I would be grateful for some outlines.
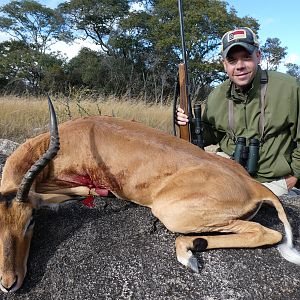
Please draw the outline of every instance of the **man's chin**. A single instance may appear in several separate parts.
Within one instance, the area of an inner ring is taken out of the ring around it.
[[[237,86],[241,88],[245,88],[248,87],[251,82],[251,78],[247,77],[249,78],[236,78],[235,76],[234,81],[234,82],[236,85]]]

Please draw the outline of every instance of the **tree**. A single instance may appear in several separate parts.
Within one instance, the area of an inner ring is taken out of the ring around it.
[[[266,42],[265,43],[261,48],[263,61],[265,61],[268,70],[277,70],[279,65],[283,59],[284,59],[287,54],[287,47],[282,47],[281,45],[281,41],[277,38],[267,38]]]
[[[22,41],[6,41],[0,44],[0,82],[3,84],[0,86],[1,90],[18,93],[27,92],[37,94],[55,88],[58,92],[60,86],[66,80],[63,77],[57,78],[57,73],[64,74],[63,66],[64,60],[59,58],[59,56],[53,54],[46,54],[40,53],[32,49]]]
[[[38,57],[39,73],[38,92],[43,93],[47,92],[64,93],[68,89],[68,85],[66,72],[65,67],[66,69],[66,60],[63,56],[62,58],[59,53],[51,53],[49,54],[40,54]]]
[[[0,72],[1,90],[6,89],[12,90],[16,90],[19,88],[24,89],[24,74],[22,71],[25,62],[28,58],[26,52],[28,51],[28,47],[22,42],[18,41],[5,41],[0,44]]]
[[[178,5],[177,0],[71,0],[60,4],[57,9],[50,9],[32,0],[13,1],[1,7],[0,30],[8,33],[16,40],[9,44],[3,45],[3,54],[0,58],[1,83],[15,82],[16,78],[23,78],[22,84],[34,91],[44,91],[50,88],[62,91],[66,85],[65,76],[69,76],[67,82],[77,87],[83,86],[107,94],[139,96],[143,95],[144,98],[162,102],[173,94],[178,65],[182,59]],[[214,85],[224,80],[227,76],[223,69],[220,53],[220,44],[223,33],[236,27],[247,26],[257,32],[260,26],[255,19],[248,16],[239,18],[235,9],[222,0],[190,0],[183,2],[186,44],[191,92],[192,99],[203,100]],[[61,39],[67,40],[72,36],[76,38],[89,39],[102,48],[100,52],[84,49],[68,63],[56,54],[47,52],[51,44]],[[268,58],[268,67],[275,69],[286,54],[278,39],[268,39],[262,53]],[[143,6],[141,10],[134,10],[130,5],[135,2]]]
[[[37,94],[54,87],[58,90],[62,90],[62,77],[64,73],[63,66],[64,60],[55,53],[49,53],[50,46],[60,40],[68,41],[71,35],[65,31],[64,21],[58,11],[44,6],[37,2],[32,0],[23,0],[19,1],[12,1],[0,8],[0,31],[8,33],[13,39],[1,44],[0,63],[1,61],[1,72],[7,83],[6,89],[15,90],[25,90]]]
[[[70,34],[65,31],[64,22],[63,18],[57,11],[42,5],[34,0],[21,0],[19,1],[12,1],[5,5],[0,7],[1,16],[0,17],[0,30],[10,35],[13,39],[21,41],[40,53],[44,53],[53,44],[60,40],[68,41],[70,38]]]
[[[67,66],[67,70],[68,80],[72,86],[79,88],[85,87],[106,95],[112,94],[119,96],[125,93],[128,87],[130,72],[130,66],[124,58],[112,56],[94,51],[87,48],[82,48],[78,55],[71,59]]]
[[[118,26],[120,20],[126,16],[129,10],[129,0],[104,0],[100,1],[96,0],[71,0],[71,1],[60,4],[58,8],[67,22],[71,31],[76,31],[76,35],[84,39],[89,38],[96,44],[101,46],[102,50],[112,55],[113,50],[109,45],[108,40],[110,35]]]
[[[161,88],[153,87],[148,90],[157,90],[164,91],[164,97],[172,92],[177,71],[177,66],[181,59],[182,55],[180,33],[178,5],[176,0],[155,0],[151,1],[144,1],[146,7],[142,11],[130,13],[127,18],[123,19],[120,23],[119,30],[121,34],[117,37],[119,44],[115,46],[120,47],[125,45],[126,53],[130,53],[134,62],[143,62],[144,66],[140,68],[149,79],[148,82],[149,87],[154,84],[159,85]],[[233,8],[228,9],[226,1],[208,0],[192,0],[183,2],[185,27],[186,45],[188,55],[192,94],[196,97],[201,97],[196,94],[200,91],[207,90],[205,87],[215,82],[222,81],[225,77],[220,57],[220,41],[223,33],[235,27],[246,26],[258,30],[259,26],[256,20],[250,17],[239,18]],[[206,95],[201,95],[202,99]]]
[[[289,63],[285,65],[287,67],[287,71],[286,73],[297,78],[300,82],[300,65],[295,64],[291,63]]]

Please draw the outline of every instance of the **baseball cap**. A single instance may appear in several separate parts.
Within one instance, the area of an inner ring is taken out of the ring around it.
[[[226,58],[229,51],[232,47],[239,45],[245,48],[249,53],[250,54],[252,54],[255,49],[258,49],[259,45],[258,40],[255,34],[251,29],[246,27],[242,27],[225,33],[222,38],[222,54],[223,58]]]

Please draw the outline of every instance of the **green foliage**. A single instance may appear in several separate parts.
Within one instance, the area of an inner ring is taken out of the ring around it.
[[[101,46],[102,50],[109,53],[113,51],[108,45],[107,40],[114,30],[114,28],[118,26],[119,21],[126,16],[129,10],[129,1],[127,0],[71,0],[71,1],[60,4],[58,8],[69,26],[70,30],[76,32],[76,36],[84,38],[90,38],[95,43]]]
[[[22,69],[22,65],[25,59],[23,58],[24,54],[28,49],[24,43],[16,41],[10,42],[7,41],[0,44],[0,78],[1,89],[5,88],[10,87],[10,85],[14,80],[16,84],[25,76],[20,70]]]
[[[182,56],[178,6],[177,0],[160,0],[149,3],[145,10],[131,13],[120,24],[119,46],[126,45],[126,54],[130,53],[136,63],[144,62],[142,69],[147,77],[152,77],[151,82],[154,82],[158,77],[157,85],[164,88],[164,93],[169,95],[173,86],[177,71],[177,66],[180,61]],[[192,85],[191,90],[194,98],[205,97],[205,95],[197,95],[197,91],[203,90],[203,87],[224,79],[224,74],[220,56],[220,41],[223,34],[227,31],[238,26],[250,26],[256,31],[259,26],[256,20],[250,17],[238,18],[234,9],[227,10],[227,5],[225,1],[209,0],[190,0],[183,3],[187,56],[188,55],[190,76]]]
[[[0,76],[2,84],[6,85],[1,87],[6,91],[14,91],[18,93],[27,92],[34,93],[34,94],[48,91],[52,88],[58,89],[58,86],[54,84],[54,81],[61,82],[59,78],[55,79],[55,73],[60,68],[60,72],[64,72],[62,70],[63,61],[52,54],[44,54],[32,49],[23,42],[17,41],[7,41],[0,44]]]
[[[262,54],[262,59],[266,62],[268,71],[269,70],[277,70],[280,63],[285,57],[287,53],[287,51],[286,53],[287,47],[282,47],[281,45],[281,41],[277,38],[267,38],[266,42],[265,43],[261,48]]]
[[[106,54],[93,51],[87,48],[83,48],[75,58],[71,59],[67,67],[68,81],[71,85],[78,88],[83,87],[87,87],[92,90],[97,91],[105,95],[114,94],[119,96],[125,93],[128,85],[130,70],[130,66],[124,57],[107,56]]]
[[[287,68],[288,69],[286,73],[297,78],[300,82],[300,65],[295,64],[291,63],[289,63],[285,65]]]
[[[5,90],[13,90],[18,93],[22,92],[39,93],[52,89],[59,91],[63,90],[63,80],[62,75],[64,71],[62,67],[63,61],[54,53],[46,54],[46,50],[52,45],[60,40],[68,41],[70,34],[65,31],[64,22],[58,11],[46,7],[35,1],[27,0],[13,1],[1,7],[0,26],[1,31],[10,35],[14,39],[0,44],[1,51],[0,56],[0,63],[2,83],[6,83]]]
[[[68,82],[66,81],[65,66],[66,62],[64,58],[60,57],[59,54],[52,53],[50,54],[39,54],[37,58],[37,64],[39,67],[39,80],[37,83],[36,93],[47,93],[51,92],[64,93],[68,86]]]
[[[44,6],[37,2],[32,0],[22,0],[20,1],[12,1],[0,8],[1,15],[0,18],[0,28],[2,32],[6,32],[15,39],[23,42],[24,44],[29,45],[35,50],[43,54],[47,48],[58,40],[62,39],[67,40],[70,36],[64,32],[64,21],[60,14],[56,11]]]
[[[33,0],[14,0],[0,8],[0,31],[7,33],[14,39],[0,44],[0,87],[2,91],[13,90],[18,93],[24,91],[33,93],[60,92],[67,94],[70,88],[90,90],[106,95],[110,94],[142,97],[153,102],[164,102],[173,94],[178,65],[182,59],[178,4],[177,0],[72,0],[62,3],[55,9],[48,8]],[[259,26],[258,21],[249,16],[238,17],[235,9],[222,0],[191,0],[183,2],[185,33],[189,72],[191,97],[195,100],[203,100],[214,85],[226,78],[220,56],[220,41],[225,32],[237,27],[247,26],[258,32]],[[49,53],[49,46],[60,40],[70,41],[71,38],[87,39],[103,48],[99,52],[84,48],[68,62],[56,53]],[[279,39],[268,39],[262,50],[270,68],[276,68],[285,55],[286,47],[281,47]],[[139,4],[143,9],[132,10],[131,3]]]

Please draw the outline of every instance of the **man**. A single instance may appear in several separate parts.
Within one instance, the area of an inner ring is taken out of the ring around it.
[[[255,138],[259,140],[259,152],[258,169],[254,177],[272,190],[275,194],[281,195],[293,190],[296,194],[298,190],[295,187],[300,176],[300,122],[299,118],[300,102],[300,86],[296,79],[288,75],[273,71],[263,72],[260,67],[261,54],[256,36],[250,28],[240,28],[227,32],[222,39],[222,55],[224,68],[229,79],[214,89],[209,96],[206,105],[202,118],[204,130],[204,139],[205,145],[215,144],[219,143],[222,152],[231,157],[234,153],[238,137],[245,137],[248,145],[250,139]],[[189,120],[180,107],[177,112],[177,125],[185,125]]]

